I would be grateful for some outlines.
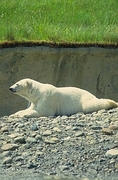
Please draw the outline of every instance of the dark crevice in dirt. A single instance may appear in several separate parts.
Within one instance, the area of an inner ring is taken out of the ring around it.
[[[0,48],[7,48],[22,47],[29,47],[42,46],[56,48],[72,48],[91,47],[106,48],[118,48],[118,44],[107,44],[103,43],[105,44],[93,43],[59,43],[51,42],[47,42],[41,41],[43,42],[35,41],[29,41],[25,42],[15,41],[9,41],[11,42],[6,42],[0,43]]]

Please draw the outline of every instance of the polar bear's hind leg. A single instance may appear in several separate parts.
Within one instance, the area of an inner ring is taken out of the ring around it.
[[[107,110],[118,107],[118,103],[115,102],[115,101],[108,99],[106,99],[108,103],[108,106],[106,108]]]
[[[104,109],[107,110],[118,107],[118,103],[115,102],[115,101],[108,99],[104,99],[92,98],[94,99],[90,100],[89,101],[84,103],[83,106],[83,112],[86,113],[90,113]]]

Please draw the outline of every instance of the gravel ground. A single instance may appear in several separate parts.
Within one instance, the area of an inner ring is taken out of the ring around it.
[[[34,179],[41,180],[45,179],[56,180],[70,179],[87,180],[98,179],[102,180],[107,179],[113,180],[117,179],[118,175],[118,108],[107,111],[103,110],[89,114],[77,113],[77,114],[70,116],[47,117],[33,118],[16,118],[14,119],[7,116],[0,118],[0,176],[2,180],[8,179],[6,180]]]

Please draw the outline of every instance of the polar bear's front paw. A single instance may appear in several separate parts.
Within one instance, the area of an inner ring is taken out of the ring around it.
[[[12,114],[8,117],[13,118],[28,118],[39,117],[39,113],[38,115],[37,111],[33,110],[21,110],[23,111],[19,111],[14,114]]]
[[[22,112],[18,112],[14,114],[12,114],[8,117],[13,118],[21,118],[25,117],[24,113]]]
[[[10,116],[9,114],[9,118],[14,118],[15,116],[15,114],[11,114]]]
[[[13,118],[17,118],[24,117],[17,114],[12,114],[8,117]]]

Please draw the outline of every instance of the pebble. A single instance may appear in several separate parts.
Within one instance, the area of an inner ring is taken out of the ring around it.
[[[5,151],[14,150],[18,148],[19,146],[16,144],[6,144],[2,146],[1,149],[1,150]]]
[[[9,151],[3,151],[2,156],[5,157],[6,157],[11,155],[11,152]]]
[[[74,126],[72,129],[74,131],[78,131],[80,128],[78,126]]]
[[[15,161],[20,161],[24,160],[24,157],[20,156],[17,156],[15,159]]]
[[[32,143],[36,143],[38,141],[36,139],[32,137],[28,137],[26,140],[27,142]]]
[[[71,137],[69,136],[67,137],[66,137],[62,140],[66,141],[70,140]]]
[[[34,124],[29,128],[33,131],[37,131],[38,129],[38,125],[36,124]]]
[[[118,124],[117,120],[118,118],[118,108],[115,110],[103,110],[89,114],[78,113],[71,116],[46,117],[34,118],[16,118],[16,119],[7,117],[7,116],[0,118],[0,160],[0,168],[8,171],[11,173],[14,168],[17,174],[18,169],[21,172],[27,171],[26,172],[32,171],[34,175],[34,171],[43,174],[58,175],[58,177],[64,176],[66,180],[68,176],[69,177],[81,177],[82,180],[91,180],[93,177],[97,179],[101,179],[108,178],[112,179],[118,176]]]
[[[84,136],[84,132],[80,131],[79,131],[75,133],[75,137]]]
[[[14,140],[14,143],[25,143],[26,142],[24,137],[20,136],[18,138],[17,136]]]
[[[102,128],[102,132],[107,135],[112,135],[113,133],[113,131],[109,128]]]
[[[40,140],[42,140],[42,136],[40,135],[36,135],[35,138],[37,141]]]
[[[2,164],[6,164],[11,163],[12,159],[11,157],[5,157],[3,160]]]
[[[62,165],[64,166],[59,166],[60,170],[63,171],[68,170],[70,168],[68,166]]]
[[[51,130],[48,130],[44,131],[42,135],[44,136],[48,136],[52,134],[52,131]]]
[[[14,134],[9,134],[8,136],[11,138],[15,138],[21,135],[17,133]]]
[[[58,142],[59,140],[59,138],[55,137],[53,137],[49,140],[51,141]]]
[[[60,132],[62,131],[57,127],[55,127],[54,126],[53,131]]]
[[[1,132],[8,132],[8,127],[6,126],[1,128]]]
[[[23,152],[22,155],[24,157],[26,157],[30,154],[27,152]]]
[[[43,140],[45,141],[43,142],[50,144],[54,144],[58,142],[60,140],[58,138],[54,137],[48,140],[48,139]]]
[[[118,149],[111,149],[107,151],[106,154],[107,155],[114,156],[118,156]]]
[[[44,152],[40,151],[39,151],[35,153],[36,156],[40,156],[44,154]]]
[[[118,171],[118,162],[115,163],[115,167]]]
[[[91,129],[96,130],[101,130],[103,128],[100,126],[91,126]]]
[[[62,116],[61,119],[63,120],[67,120],[68,118],[68,116]],[[70,118],[71,118],[71,117],[70,116]]]
[[[111,123],[109,127],[110,130],[118,130],[118,122],[114,122],[116,123]]]
[[[58,116],[56,119],[55,117],[52,121],[52,123],[58,123],[59,119]]]

